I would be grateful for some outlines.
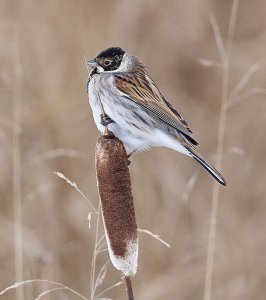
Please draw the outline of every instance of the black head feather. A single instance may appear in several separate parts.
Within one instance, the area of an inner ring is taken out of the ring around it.
[[[96,58],[97,63],[106,71],[110,71],[115,70],[120,66],[123,56],[125,52],[124,50],[118,47],[111,47],[101,52]]]
[[[112,47],[110,48],[109,48],[101,52],[96,58],[106,58],[113,57],[117,55],[120,56],[124,56],[122,55],[126,52],[124,50],[119,47]]]

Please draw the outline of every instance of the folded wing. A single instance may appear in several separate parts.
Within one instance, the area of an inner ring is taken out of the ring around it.
[[[192,131],[189,127],[187,123],[171,104],[167,102],[156,85],[147,74],[135,72],[134,74],[123,73],[115,74],[114,77],[114,83],[117,89],[123,93],[125,97],[133,101],[144,109],[150,112],[170,126],[174,128],[182,134],[190,143],[194,145],[198,145],[197,141],[192,137]]]

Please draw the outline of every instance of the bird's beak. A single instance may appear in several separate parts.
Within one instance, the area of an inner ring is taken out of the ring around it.
[[[87,65],[93,68],[96,67],[97,63],[95,59],[92,59],[87,61]]]

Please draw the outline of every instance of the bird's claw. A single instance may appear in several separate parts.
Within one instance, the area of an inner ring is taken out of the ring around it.
[[[100,117],[101,119],[101,123],[100,121],[101,125],[106,126],[110,124],[110,123],[114,123],[114,122],[108,115],[104,115],[102,113]]]

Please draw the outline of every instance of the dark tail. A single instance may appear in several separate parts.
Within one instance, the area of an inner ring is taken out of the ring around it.
[[[209,172],[209,174],[213,176],[220,184],[224,186],[227,184],[225,180],[221,174],[212,166],[206,161],[193,149],[188,149],[191,154],[191,155],[196,161],[200,163],[203,168]]]

